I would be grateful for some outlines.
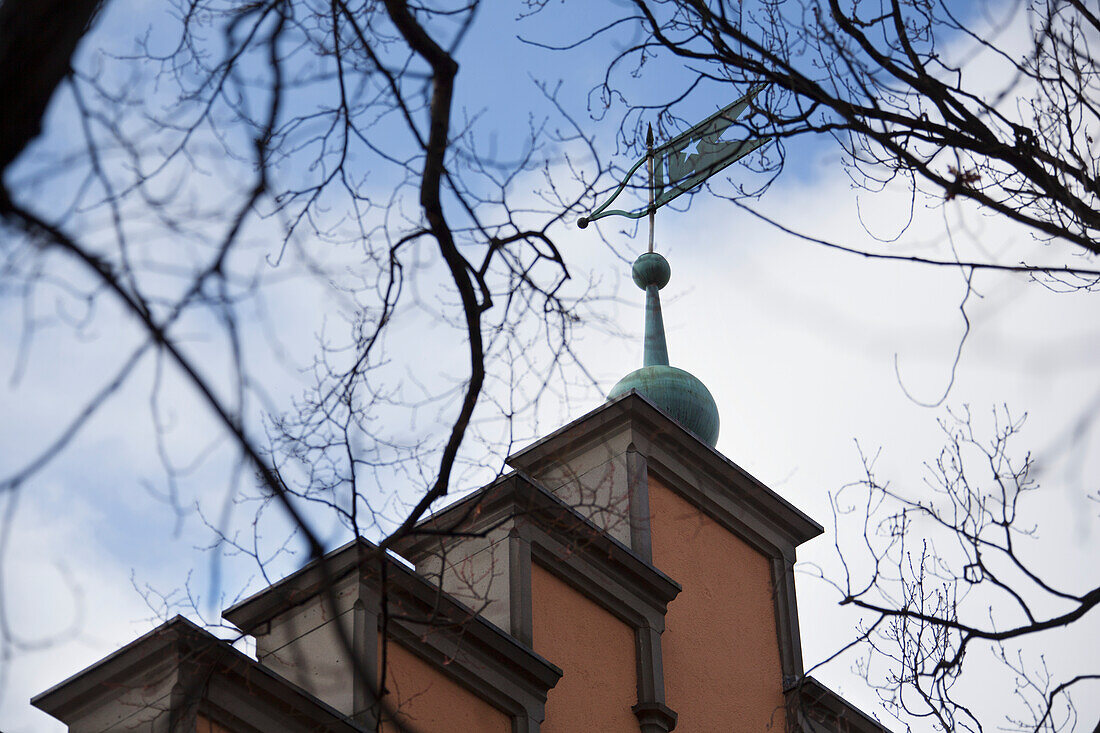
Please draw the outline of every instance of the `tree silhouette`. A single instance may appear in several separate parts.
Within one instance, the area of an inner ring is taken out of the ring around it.
[[[555,230],[588,210],[624,169],[608,164],[582,123],[575,121],[545,87],[557,129],[533,123],[524,154],[501,160],[482,149],[484,129],[455,106],[456,54],[478,16],[479,2],[461,6],[261,0],[243,3],[190,0],[175,7],[178,23],[128,57],[100,58],[73,68],[80,42],[109,3],[5,0],[0,4],[0,216],[8,239],[1,253],[7,289],[59,292],[89,311],[109,300],[142,336],[40,453],[0,480],[0,492],[13,497],[67,446],[143,363],[164,365],[187,384],[237,450],[243,475],[257,477],[258,495],[233,494],[238,500],[278,506],[314,560],[326,545],[314,518],[319,505],[351,532],[381,534],[381,554],[407,533],[452,487],[470,438],[490,418],[506,421],[553,391],[551,384],[573,365],[569,339],[583,305],[561,294],[570,267],[553,239]],[[673,63],[692,71],[682,90],[656,85],[662,99],[627,106],[619,147],[639,154],[642,124],[655,121],[662,135],[685,126],[677,105],[719,85],[768,84],[739,134],[770,135],[778,141],[755,160],[766,183],[735,190],[727,197],[744,208],[785,166],[785,146],[806,135],[831,138],[855,184],[874,190],[899,183],[936,201],[966,200],[1030,228],[1041,241],[1065,241],[1079,248],[1081,259],[1052,265],[943,259],[859,252],[959,268],[1026,271],[1047,283],[1088,290],[1100,282],[1096,11],[1075,0],[980,6],[963,13],[944,3],[717,3],[639,0],[587,42],[629,26],[637,40],[608,58],[596,101],[614,99],[628,76]],[[968,648],[1072,623],[1096,604],[1096,590],[1066,590],[1044,581],[1012,552],[1018,498],[1028,495],[1028,466],[1008,463],[1006,444],[1018,425],[1009,419],[990,448],[969,432],[969,422],[950,429],[945,463],[936,462],[936,487],[953,513],[892,492],[869,475],[859,486],[877,496],[901,503],[874,529],[867,548],[876,570],[869,583],[839,582],[844,603],[865,607],[886,637],[868,633],[862,639],[900,664],[896,684],[886,689],[899,710],[932,717],[943,727],[981,727],[951,692]],[[270,410],[261,425],[254,417],[267,400],[253,380],[241,321],[267,279],[287,270],[291,259],[313,282],[323,284],[347,319],[346,338],[322,343],[311,385],[292,410]],[[461,344],[461,372],[446,387],[426,386],[416,398],[394,388],[387,369],[410,309],[424,308],[453,329]],[[1008,630],[960,619],[957,588],[994,585],[1010,598],[1018,591],[987,558],[998,553],[1067,609],[1047,615],[1019,595],[1011,601],[1028,619]],[[911,553],[904,531],[873,544],[879,525],[906,528],[914,511],[932,517],[961,547],[963,565],[941,566],[942,556]],[[1036,700],[1034,729],[1064,728],[1073,722],[1059,706],[1083,679],[1038,681],[1021,670]],[[379,430],[378,414],[393,405],[436,411],[447,420],[443,439]],[[52,157],[27,154],[52,99],[64,107],[73,145]],[[1002,494],[970,487],[960,456],[965,447],[982,448]],[[230,354],[229,366],[214,374],[192,341],[190,329],[200,323]],[[261,569],[271,556],[210,518],[218,544],[253,557]],[[252,268],[258,240],[274,274],[261,277]],[[402,475],[416,494],[378,491]],[[979,52],[996,59],[997,74],[972,63]],[[541,176],[536,200],[516,189]],[[932,571],[940,575],[934,592],[926,587]]]

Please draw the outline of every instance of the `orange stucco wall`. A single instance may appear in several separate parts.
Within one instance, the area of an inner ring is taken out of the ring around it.
[[[391,640],[387,647],[387,674],[384,685],[390,692],[389,704],[395,706],[400,721],[421,733],[512,733],[511,717],[450,679],[445,674],[407,650],[398,643]],[[383,723],[383,731],[394,731],[397,727]]]
[[[770,561],[651,476],[649,483],[653,564],[684,586],[682,592],[669,605],[662,645],[667,702],[678,714],[677,733],[694,733],[708,731],[758,732],[768,730],[784,730],[782,675],[774,611]]]
[[[534,650],[563,669],[563,676],[549,693],[545,708],[547,714],[540,733],[577,733],[581,731],[599,731],[603,733],[638,733],[638,722],[631,710],[637,699],[634,634],[630,627],[537,564],[532,565],[532,613]]]

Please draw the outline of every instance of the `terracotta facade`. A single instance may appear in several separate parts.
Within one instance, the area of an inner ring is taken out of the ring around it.
[[[547,694],[546,719],[541,728],[544,733],[565,733],[582,730],[596,730],[608,733],[636,733],[639,724],[630,710],[636,700],[635,644],[633,631],[626,624],[536,563],[532,569],[532,594],[534,650],[548,659],[558,660],[563,672],[562,680]]]
[[[683,591],[669,605],[662,642],[668,703],[679,714],[679,730],[722,730],[736,720],[740,730],[784,730],[785,705],[773,602],[774,591],[768,559],[716,523],[697,508],[651,477],[649,487],[654,564],[672,577],[682,579]]]
[[[400,644],[390,644],[387,648],[387,675],[384,682],[392,697],[392,707],[397,721],[405,728],[421,731],[483,731],[487,733],[510,733],[512,727],[509,715],[459,685],[442,671],[409,651]],[[383,721],[382,730],[386,733],[396,733],[402,728],[389,721]]]

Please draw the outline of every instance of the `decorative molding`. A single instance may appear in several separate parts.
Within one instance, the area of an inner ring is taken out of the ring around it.
[[[633,709],[637,716],[640,709],[648,711],[659,709],[671,714],[671,725],[660,730],[671,731],[676,722],[676,713],[668,707],[665,689],[661,640],[661,629],[647,624],[638,627],[635,631],[637,670],[638,705]],[[639,716],[643,731],[645,731],[645,721]]]
[[[379,667],[378,631],[380,624],[380,600],[374,588],[360,584],[360,593],[353,606],[352,645],[359,662],[351,667],[354,681],[352,718],[366,730],[376,730],[380,712],[379,701],[375,693],[378,689],[378,682],[376,671]],[[366,672],[366,679],[363,678],[362,672]]]
[[[554,567],[564,561],[573,569],[567,580],[588,596],[594,592],[611,593],[609,609],[631,624],[648,617],[661,618],[667,605],[680,592],[681,586],[628,547],[605,532],[549,491],[522,474],[514,473],[476,493],[481,511],[472,511],[468,500],[455,510],[458,517],[452,517],[450,507],[426,520],[398,547],[402,555],[418,565],[430,554],[442,550],[450,554],[470,536],[479,536],[492,528],[509,527],[509,533],[531,544],[530,552],[549,560]],[[525,581],[521,568],[516,584]],[[451,533],[450,537],[440,540],[440,532]],[[583,587],[578,584],[590,584],[601,588]]]
[[[632,392],[604,405],[508,458],[508,464],[534,476],[556,472],[594,451],[602,443],[626,444],[627,481],[630,500],[631,545],[637,555],[652,562],[648,485],[650,476],[657,479],[770,560],[777,639],[783,675],[799,677],[803,669],[793,573],[797,545],[822,533],[824,528],[713,448],[698,440],[641,395]],[[653,692],[643,692],[644,674],[642,660],[648,658],[639,640],[639,700],[656,699]],[[640,626],[635,626],[640,641],[643,637]]]
[[[631,708],[639,722],[641,733],[667,733],[675,729],[678,717],[677,713],[663,703],[640,702]]]
[[[421,538],[412,537],[400,547],[403,554],[419,565],[425,553],[442,552],[461,555],[464,538],[481,536],[490,528],[509,527],[509,603],[511,627],[516,638],[529,645],[532,637],[531,565],[534,561],[634,629],[638,709],[644,731],[668,731],[675,722],[675,714],[666,704],[660,638],[668,605],[682,587],[639,555],[564,502],[560,497],[521,474],[513,474],[483,490],[453,509],[447,508],[417,527],[430,533]],[[627,455],[631,496],[632,527],[635,514],[645,517],[643,547],[648,547],[648,482],[644,457],[630,450]],[[440,540],[440,531],[452,533],[452,539]]]
[[[412,571],[366,540],[360,539],[326,555],[264,591],[225,611],[223,615],[247,633],[258,634],[276,615],[309,603],[319,603],[324,578],[317,563],[326,562],[327,576],[342,585],[356,578],[358,583],[351,610],[358,610],[352,641],[364,662],[364,668],[379,657],[377,642],[382,616],[381,604],[384,597],[387,605],[386,636],[422,658],[460,685],[513,717],[517,730],[535,731],[542,720],[547,691],[560,680],[561,670],[425,578]],[[356,717],[364,724],[374,720],[373,702],[359,694],[354,703]]]
[[[640,455],[632,442],[628,448],[626,454],[631,540],[631,547],[637,555],[647,562],[652,564],[652,544],[650,526],[650,516],[648,488],[648,464],[644,456]]]
[[[82,721],[119,719],[139,713],[154,718],[167,715],[168,731],[192,730],[199,714],[216,721],[232,722],[241,731],[279,730],[288,732],[327,731],[334,733],[355,733],[362,729],[339,712],[179,615],[97,663],[32,699],[31,704],[67,724],[80,726]],[[136,695],[165,684],[169,692],[165,704],[143,711],[134,707],[134,700],[126,699],[128,693]],[[278,728],[267,727],[275,720]]]
[[[796,599],[793,563],[785,558],[773,558],[771,562],[771,576],[773,587],[773,604],[776,621],[776,628],[780,654],[781,667],[784,678],[800,678],[804,673]]]
[[[785,690],[788,716],[788,728],[795,733],[834,733],[841,730],[847,733],[891,733],[890,729],[857,708],[813,677],[801,677]]]
[[[529,647],[533,647],[532,588],[532,552],[530,540],[514,527],[509,534],[509,612],[512,635],[519,641]]]
[[[267,633],[266,624],[279,614],[313,600],[328,583],[334,587],[357,571],[363,559],[360,544],[363,540],[352,540],[344,545],[305,565],[297,571],[272,584],[255,594],[223,610],[222,617],[251,635],[263,635]],[[373,547],[373,543],[365,543]]]
[[[662,477],[697,486],[697,494],[708,499],[704,512],[720,507],[725,517],[714,517],[719,521],[738,519],[728,527],[738,533],[747,530],[754,545],[764,545],[773,553],[785,547],[794,547],[824,532],[820,525],[721,453],[699,440],[637,392],[632,391],[606,403],[546,437],[507,457],[508,464],[529,475],[537,475],[559,464],[564,464],[593,445],[627,432],[626,438],[648,461],[648,471],[662,470]]]

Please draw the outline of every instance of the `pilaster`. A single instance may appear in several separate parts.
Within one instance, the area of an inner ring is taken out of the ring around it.
[[[627,479],[629,503],[630,535],[631,548],[638,556],[647,562],[652,563],[652,549],[650,527],[650,515],[648,489],[648,472],[646,459],[637,450],[632,442],[626,452]]]

